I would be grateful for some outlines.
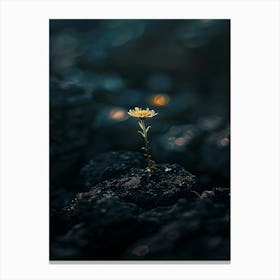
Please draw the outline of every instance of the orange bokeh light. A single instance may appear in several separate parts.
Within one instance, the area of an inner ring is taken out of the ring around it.
[[[157,95],[153,95],[151,99],[151,103],[156,106],[164,106],[168,104],[169,103],[169,99],[168,95],[164,94],[155,94]]]
[[[110,118],[114,120],[122,120],[126,118],[126,111],[122,109],[114,109],[112,110],[111,110],[110,114]]]

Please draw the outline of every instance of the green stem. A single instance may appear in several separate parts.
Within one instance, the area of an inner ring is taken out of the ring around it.
[[[148,131],[146,127],[145,123],[143,119],[140,119],[139,121],[139,125],[141,129],[143,134],[142,135],[144,139],[145,147],[143,147],[145,152],[144,154],[146,158],[147,162],[147,170],[150,171],[154,168],[154,162],[151,158],[151,156],[149,148],[148,134],[147,133]]]

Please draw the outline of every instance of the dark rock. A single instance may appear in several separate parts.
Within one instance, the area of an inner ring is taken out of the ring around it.
[[[81,173],[85,179],[85,185],[88,187],[92,187],[97,183],[106,180],[114,178],[118,178],[128,172],[133,168],[143,168],[145,164],[145,160],[143,155],[139,152],[122,151],[118,152],[114,152],[104,153],[98,155],[92,160],[82,168]]]
[[[64,234],[57,237],[53,247],[53,259],[72,259],[76,260],[83,259],[113,259],[120,254],[130,241],[132,236],[134,236],[137,215],[139,211],[138,207],[134,204],[121,202],[117,196],[105,195],[102,199],[93,202],[88,198],[84,197],[63,210],[64,214],[68,217],[68,224],[69,230]]]
[[[68,216],[77,221],[86,221],[90,222],[91,226],[97,226],[108,225],[120,222],[129,219],[133,218],[138,211],[138,208],[135,204],[131,203],[122,202],[116,195],[104,194],[102,198],[98,199],[89,192],[78,194],[74,201],[63,209]]]
[[[229,260],[230,248],[230,229],[229,188],[210,187],[202,192],[195,188],[195,177],[178,164],[157,164],[155,169],[149,172],[144,169],[145,161],[141,154],[132,152],[115,152],[100,155],[90,162],[82,172],[91,189],[78,193],[73,201],[61,210],[53,211],[51,219],[51,233],[50,256],[51,260]]]
[[[169,205],[175,202],[178,198],[183,197],[189,193],[195,181],[195,176],[185,170],[181,166],[174,164],[161,164],[156,166],[156,169],[151,172],[144,171],[146,169],[135,168],[131,168],[129,172],[119,178],[103,181],[91,188],[89,192],[82,196],[90,196],[92,200],[100,199],[105,194],[115,194],[121,199],[128,202],[132,202],[144,208],[152,208],[161,205]],[[118,169],[112,168],[108,171],[114,174]]]
[[[64,209],[64,214],[68,215],[69,225],[67,232],[59,234],[52,243],[51,258],[59,260],[163,260],[228,260],[230,251],[229,232],[230,228],[229,221],[229,211],[222,202],[216,203],[211,199],[194,200],[190,199],[179,199],[175,204],[168,206],[162,206],[145,211],[132,203],[123,202],[115,195],[106,195],[98,201],[91,201],[90,196],[79,195],[75,203]]]
[[[128,249],[125,253],[123,257],[129,259],[140,259],[155,260],[180,259],[179,255],[180,257],[181,251],[179,241],[184,238],[186,239],[197,231],[200,227],[200,221],[195,217],[188,218],[183,218],[179,220],[172,221],[163,226],[157,233],[146,239],[138,241]],[[144,254],[137,254],[137,249],[141,246],[145,246],[147,249]],[[188,250],[186,250],[185,255],[188,256]],[[185,259],[189,259],[188,257]]]
[[[196,203],[184,201],[179,202],[168,209],[158,208],[139,215],[139,220],[143,222],[150,221],[150,225],[159,225],[145,238],[138,240],[127,249],[121,257],[125,259],[140,260],[229,260],[230,256],[230,242],[229,238],[230,234],[229,216],[227,209],[217,205],[211,200],[201,200]]]

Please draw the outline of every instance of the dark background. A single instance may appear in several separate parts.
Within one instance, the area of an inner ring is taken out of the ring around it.
[[[83,166],[96,155],[107,151],[130,150],[139,151],[142,144],[142,139],[139,134],[136,119],[128,117],[127,111],[135,106],[153,108],[159,115],[149,120],[151,146],[153,158],[159,163],[178,163],[198,177],[198,187],[202,190],[212,187],[229,187],[230,177],[229,115],[230,111],[230,20],[207,20],[50,20],[50,196],[51,209],[59,209],[69,203],[74,196],[84,188],[83,179],[80,173]]]

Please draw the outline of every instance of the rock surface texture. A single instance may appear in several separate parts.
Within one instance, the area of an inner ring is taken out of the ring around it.
[[[196,177],[179,165],[175,164],[158,164],[152,172],[145,171],[144,167],[145,161],[140,153],[132,152],[113,152],[99,155],[88,163],[82,170],[87,190],[77,194],[74,200],[66,206],[60,209],[51,209],[51,235],[50,260],[230,260],[230,193],[228,188],[209,187],[202,192],[196,189]]]

